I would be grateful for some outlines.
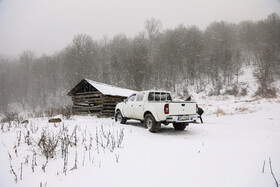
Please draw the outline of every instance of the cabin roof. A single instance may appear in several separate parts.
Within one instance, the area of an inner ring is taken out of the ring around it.
[[[88,79],[84,79],[76,85],[68,94],[70,96],[75,94],[79,85],[83,83],[83,82],[87,82],[88,83],[95,88],[104,95],[118,96],[127,97],[136,92],[136,91],[128,89],[118,87],[111,85],[106,84],[94,81]]]

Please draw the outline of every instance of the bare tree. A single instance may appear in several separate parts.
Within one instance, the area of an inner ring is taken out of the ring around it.
[[[89,35],[79,34],[74,37],[71,43],[59,52],[53,55],[42,55],[37,58],[32,51],[25,51],[17,58],[12,60],[0,57],[0,110],[6,112],[10,103],[21,103],[25,110],[41,108],[45,110],[54,105],[58,107],[67,103],[65,95],[71,88],[83,78],[87,78],[119,86],[139,90],[156,88],[177,91],[176,84],[192,85],[197,87],[198,92],[204,89],[206,84],[212,84],[213,88],[210,94],[220,94],[222,88],[238,85],[240,70],[243,65],[252,64],[256,69],[255,75],[259,83],[259,90],[256,94],[275,96],[275,90],[272,83],[280,78],[280,18],[278,14],[274,13],[263,20],[257,22],[249,21],[244,21],[238,24],[232,24],[221,21],[212,23],[203,31],[195,26],[187,27],[180,25],[176,28],[163,30],[161,21],[154,18],[147,19],[144,23],[144,32],[130,38],[123,34],[119,34],[110,39],[106,35],[102,41],[94,41]]]
[[[146,19],[145,24],[145,28],[148,35],[148,37],[151,43],[156,37],[157,37],[160,32],[162,28],[162,24],[160,20],[153,18],[149,18],[151,19]]]

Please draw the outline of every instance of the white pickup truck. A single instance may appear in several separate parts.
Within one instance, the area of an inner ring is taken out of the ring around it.
[[[117,104],[115,110],[115,121],[119,121],[121,124],[125,124],[128,119],[134,119],[139,120],[144,123],[150,132],[157,132],[160,127],[162,122],[166,126],[171,122],[176,130],[184,130],[189,124],[196,121],[199,117],[197,114],[197,106],[196,102],[188,101],[173,101],[169,92],[155,91],[143,91],[131,95],[123,102]]]

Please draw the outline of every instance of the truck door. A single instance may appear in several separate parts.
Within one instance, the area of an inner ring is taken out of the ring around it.
[[[134,94],[130,96],[125,103],[123,110],[124,114],[125,117],[129,118],[133,118],[133,113],[134,107],[133,107],[135,102],[136,94]]]
[[[136,99],[136,100],[134,104],[134,118],[137,119],[143,120],[144,119],[143,114],[143,108],[144,108],[143,104],[144,104],[143,100],[144,96],[144,92],[139,92],[138,94],[137,92]]]

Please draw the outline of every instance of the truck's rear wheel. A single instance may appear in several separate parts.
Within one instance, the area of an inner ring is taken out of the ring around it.
[[[145,122],[144,120],[145,125],[148,129],[150,132],[154,133],[158,131],[160,127],[161,124],[157,122],[156,121],[152,115],[153,114],[148,114],[146,115],[145,116]]]
[[[117,111],[115,115],[115,122],[119,122],[118,121],[122,124],[125,124],[127,120],[125,117],[123,117],[120,111]]]
[[[184,122],[186,123],[173,123],[174,129],[177,130],[183,131],[186,127],[187,125],[188,127],[189,123]]]

